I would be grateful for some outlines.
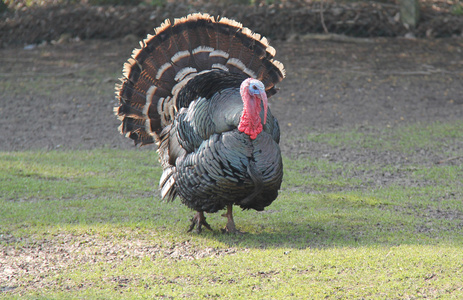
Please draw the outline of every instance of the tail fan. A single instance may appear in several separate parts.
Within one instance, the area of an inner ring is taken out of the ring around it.
[[[175,19],[173,25],[168,19],[155,30],[155,35],[150,35],[140,43],[141,48],[133,50],[132,56],[124,65],[122,83],[116,86],[116,96],[119,101],[119,106],[115,108],[115,113],[122,123],[119,129],[121,133],[134,140],[135,144],[147,145],[157,140],[163,128],[171,123],[180,108],[176,102],[177,94],[185,84],[199,73],[217,69],[233,73],[238,73],[261,80],[265,85],[268,97],[276,93],[275,84],[281,81],[285,75],[285,70],[281,63],[273,59],[276,51],[273,47],[269,46],[267,39],[236,22],[226,18],[215,19],[207,14],[196,13],[180,19]]]

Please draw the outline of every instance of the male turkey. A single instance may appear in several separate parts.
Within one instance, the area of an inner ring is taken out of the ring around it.
[[[225,18],[217,20],[206,14],[197,13],[177,20],[172,24],[168,19],[141,43],[141,49],[134,49],[132,56],[124,66],[122,83],[115,88],[119,104],[114,110],[122,123],[119,129],[121,133],[134,140],[136,144],[144,145],[156,142],[163,171],[160,181],[161,198],[170,201],[179,196],[184,204],[197,212],[188,231],[196,226],[199,233],[203,225],[210,229],[203,212],[213,213],[226,207],[228,220],[225,232],[237,233],[232,214],[232,205],[238,205],[244,209],[262,210],[276,199],[282,181],[283,169],[279,145],[280,132],[277,120],[271,113],[267,105],[267,98],[276,93],[275,85],[284,78],[285,72],[282,64],[274,59],[275,51],[264,38],[235,21]]]

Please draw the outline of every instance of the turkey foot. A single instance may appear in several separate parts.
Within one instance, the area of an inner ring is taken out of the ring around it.
[[[202,232],[202,226],[204,226],[208,229],[212,231],[213,231],[209,224],[206,221],[206,219],[203,212],[202,211],[198,211],[196,215],[191,219],[191,223],[192,222],[188,231],[186,232],[191,232],[194,228],[196,225],[197,227],[196,231],[198,234]]]
[[[223,214],[222,216],[227,218],[228,219],[226,227],[221,231],[224,233],[241,234],[245,233],[236,229],[235,224],[233,218],[232,209],[232,205],[230,204],[228,205],[227,206],[227,213]]]

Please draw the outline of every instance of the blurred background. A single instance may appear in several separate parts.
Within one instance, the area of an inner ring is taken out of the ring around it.
[[[337,1],[332,0],[318,1],[289,0],[285,1],[232,0],[198,1],[160,0],[3,0],[0,4],[0,46],[38,44],[69,39],[95,39],[143,37],[166,18],[173,18],[200,11],[240,20],[246,26],[272,39],[287,40],[302,35],[317,33],[339,34],[356,37],[394,37],[398,36],[436,38],[461,36],[463,29],[463,4],[458,0],[403,0],[355,1],[351,0]]]

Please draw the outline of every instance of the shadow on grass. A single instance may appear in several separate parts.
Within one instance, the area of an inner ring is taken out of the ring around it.
[[[214,232],[204,231],[199,235],[206,239],[214,239],[231,247],[270,249],[276,248],[287,249],[325,248],[379,246],[395,246],[403,244],[411,244],[426,245],[444,242],[461,244],[463,240],[462,236],[463,226],[463,219],[441,219],[433,217],[424,218],[411,214],[410,210],[404,210],[391,220],[374,216],[366,217],[362,221],[346,218],[336,218],[336,216],[326,216],[326,222],[312,221],[305,222],[277,221],[273,220],[272,224],[258,225],[254,224],[248,225],[243,222],[236,227],[246,232],[242,234],[223,234],[220,229],[214,228]],[[189,233],[194,237],[197,233]],[[181,226],[181,222],[176,225]],[[255,229],[260,226],[260,230]]]
[[[218,214],[208,214],[208,220],[214,231],[203,230],[200,235],[195,232],[187,233],[190,218],[194,213],[179,202],[163,203],[152,197],[140,197],[132,199],[120,198],[93,198],[70,200],[54,200],[31,202],[4,202],[5,216],[0,224],[6,232],[48,230],[52,228],[110,228],[115,232],[141,231],[153,237],[153,243],[167,239],[182,241],[186,240],[203,245],[213,244],[212,240],[231,247],[270,249],[274,248],[293,249],[339,247],[358,247],[379,245],[422,244],[435,244],[443,241],[459,243],[463,243],[463,214],[457,209],[450,211],[440,211],[429,208],[425,211],[406,203],[401,206],[393,204],[387,205],[378,205],[365,202],[353,204],[349,197],[341,201],[338,196],[322,195],[308,195],[299,202],[294,203],[276,202],[269,211],[262,213],[251,211],[237,211],[235,217],[237,228],[246,234],[223,234],[221,230],[225,225],[225,219]]]

